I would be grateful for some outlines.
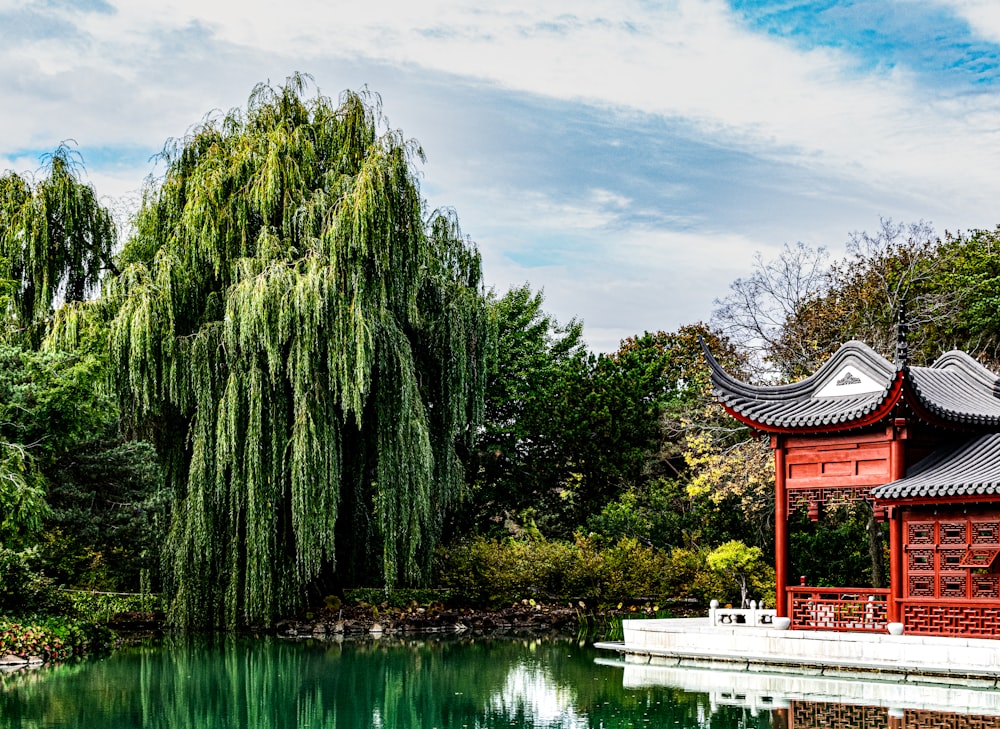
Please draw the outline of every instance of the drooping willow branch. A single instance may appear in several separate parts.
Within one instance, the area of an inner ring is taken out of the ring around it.
[[[332,570],[382,582],[416,581],[426,574],[445,510],[461,497],[463,482],[460,455],[481,419],[486,328],[478,252],[462,235],[452,214],[436,213],[426,222],[413,165],[421,150],[396,132],[382,130],[376,107],[361,95],[346,92],[337,104],[322,96],[304,98],[305,78],[296,75],[283,88],[257,86],[246,108],[207,122],[164,149],[165,177],[147,190],[133,235],[121,255],[120,275],[105,288],[105,303],[114,313],[110,328],[110,356],[122,407],[132,426],[155,439],[176,491],[167,549],[172,621],[182,626],[259,624],[298,606],[310,582]],[[344,554],[376,554],[371,564],[341,564]]]
[[[65,143],[43,158],[43,166],[37,179],[11,172],[0,175],[0,314],[4,319],[1,337],[37,348],[47,329],[58,304],[84,301],[95,292],[105,271],[117,272],[111,256],[118,239],[112,215],[98,200],[93,187],[80,179],[81,164],[75,151]]]

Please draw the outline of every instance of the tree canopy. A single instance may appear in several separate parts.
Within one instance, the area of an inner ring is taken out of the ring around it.
[[[39,173],[0,175],[0,565],[40,571],[48,583],[133,590],[160,566],[173,624],[183,627],[263,625],[343,587],[415,584],[428,579],[438,543],[453,538],[451,556],[524,549],[514,571],[562,539],[551,555],[608,553],[611,562],[668,551],[672,581],[718,590],[711,567],[735,577],[745,596],[773,539],[773,461],[768,443],[728,418],[715,402],[699,339],[738,377],[789,381],[809,374],[846,339],[861,338],[891,358],[897,310],[908,310],[911,362],[924,363],[950,347],[965,348],[995,368],[1000,359],[998,230],[936,237],[928,225],[882,223],[874,234],[853,234],[841,259],[805,245],[789,246],[733,284],[711,322],[628,337],[613,354],[590,354],[578,319],[561,325],[543,311],[543,297],[526,284],[501,295],[483,292],[479,255],[451,210],[428,211],[417,184],[421,147],[386,125],[373,94],[345,92],[337,101],[310,91],[307,77],[295,75],[281,87],[258,85],[244,108],[210,116],[181,139],[168,141],[120,252],[112,216],[82,178],[81,157],[65,143],[44,158]],[[834,575],[864,574],[879,584],[880,533],[869,508],[833,511],[821,524],[800,524],[795,564],[825,564]]]
[[[73,149],[64,143],[44,158],[40,179],[7,171],[0,178],[0,276],[4,284],[0,291],[0,303],[5,319],[3,333],[5,339],[23,340],[37,346],[45,333],[57,304],[64,302],[78,302],[95,292],[104,272],[113,269],[112,256],[117,239],[113,216],[99,201],[93,187],[79,179],[82,165]]]
[[[423,152],[398,131],[384,129],[376,98],[348,92],[337,102],[319,94],[307,98],[305,77],[295,75],[282,87],[256,86],[245,109],[207,120],[161,153],[167,173],[146,191],[133,235],[121,255],[121,274],[107,287],[112,372],[129,427],[154,439],[175,490],[167,558],[176,625],[258,624],[298,607],[308,587],[333,575],[341,581],[418,581],[426,573],[445,510],[460,499],[464,482],[461,458],[480,419],[486,323],[478,251],[462,236],[453,213],[425,214],[414,166]]]

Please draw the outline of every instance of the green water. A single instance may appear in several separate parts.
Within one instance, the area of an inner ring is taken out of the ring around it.
[[[205,642],[173,640],[158,646],[126,648],[111,657],[0,677],[0,729],[57,728],[252,728],[371,729],[507,727],[526,729],[649,727],[735,729],[772,727],[770,714],[751,715],[746,708],[712,707],[707,696],[665,687],[623,689],[621,669],[595,664],[596,651],[585,644],[562,639],[533,639],[378,641],[333,643],[293,642],[261,638]]]

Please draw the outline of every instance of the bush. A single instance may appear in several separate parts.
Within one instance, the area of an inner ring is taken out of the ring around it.
[[[451,596],[450,591],[442,589],[403,588],[392,590],[387,594],[384,588],[356,588],[345,591],[345,599],[348,604],[365,603],[375,605],[380,605],[384,603],[389,607],[404,608],[414,603],[421,605],[426,605],[437,602],[447,602]]]
[[[76,590],[70,590],[63,593],[72,606],[74,614],[85,620],[96,623],[110,622],[115,616],[124,613],[156,613],[163,612],[161,596],[153,594],[129,593],[116,593]]]
[[[73,656],[105,652],[113,646],[113,635],[107,628],[69,618],[50,617],[42,619],[8,620],[0,619],[0,655],[10,654],[24,658],[36,656],[47,662],[65,660]]]
[[[526,599],[554,602],[585,601],[592,606],[608,606],[640,600],[661,601],[680,598],[695,598],[704,602],[725,594],[726,587],[720,577],[706,567],[704,552],[679,549],[668,551],[656,549],[631,538],[624,538],[606,546],[596,539],[579,535],[574,542],[550,541],[542,538],[497,540],[480,537],[438,550],[438,583],[473,606],[493,608]]]
[[[496,607],[525,598],[555,600],[575,591],[579,577],[579,570],[572,570],[572,547],[566,543],[543,540],[499,540],[477,537],[471,541],[438,551],[439,583],[470,604],[485,607]]]
[[[37,556],[34,550],[18,552],[0,547],[0,614],[73,614],[73,606],[68,597],[58,589],[51,579],[38,571],[35,563]]]

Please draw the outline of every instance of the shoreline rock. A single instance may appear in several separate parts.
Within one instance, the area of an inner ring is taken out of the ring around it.
[[[275,624],[274,631],[279,637],[302,639],[306,638],[336,640],[346,637],[379,636],[399,636],[425,634],[466,634],[474,636],[548,632],[573,633],[593,627],[610,625],[614,619],[651,612],[639,609],[591,611],[584,606],[579,607],[523,601],[498,610],[479,610],[467,608],[449,608],[439,604],[424,607],[415,605],[403,608],[365,605],[349,606],[335,610],[322,610],[304,617],[282,620]],[[677,613],[688,613],[685,608]]]

